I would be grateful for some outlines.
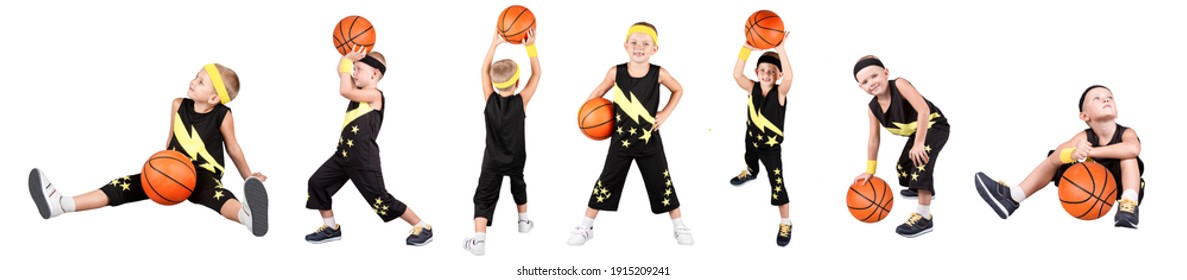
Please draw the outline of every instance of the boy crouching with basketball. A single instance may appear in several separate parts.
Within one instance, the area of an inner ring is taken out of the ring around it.
[[[630,26],[623,46],[630,61],[610,68],[604,78],[586,100],[600,98],[609,91],[613,90],[615,121],[616,128],[611,137],[610,146],[601,175],[595,183],[582,222],[571,234],[568,245],[583,245],[593,237],[592,226],[599,211],[616,211],[632,161],[637,162],[649,198],[651,211],[655,214],[668,213],[673,224],[674,236],[679,245],[693,245],[692,231],[683,223],[678,199],[668,166],[659,130],[679,103],[683,93],[682,87],[666,69],[650,63],[650,57],[658,51],[656,27],[644,21]],[[668,103],[660,110],[660,85],[666,86],[671,93]]]
[[[171,123],[166,149],[178,151],[189,157],[196,171],[196,183],[188,200],[212,209],[228,219],[242,224],[255,236],[264,236],[268,229],[268,203],[266,191],[262,183],[267,177],[260,173],[252,172],[236,139],[233,115],[229,107],[225,105],[237,97],[239,89],[239,79],[235,72],[219,64],[207,64],[190,83],[186,98],[178,98],[173,101]],[[149,199],[141,182],[142,173],[116,178],[97,190],[71,197],[59,193],[43,171],[35,168],[30,172],[29,183],[31,195],[42,217],[48,219],[66,213],[119,205]],[[245,180],[244,189],[246,200],[241,202],[228,190],[223,187],[221,180],[224,173],[224,148]]]
[[[463,248],[478,256],[485,255],[486,236],[487,227],[491,226],[504,175],[510,177],[511,193],[517,206],[518,218],[518,232],[527,233],[534,227],[534,223],[528,218],[526,185],[523,172],[526,160],[525,129],[525,113],[528,103],[535,93],[540,77],[541,71],[536,52],[534,34],[529,30],[523,42],[529,57],[532,74],[525,84],[523,91],[515,94],[519,86],[520,68],[513,60],[503,59],[492,63],[495,50],[498,45],[506,41],[496,32],[482,66],[481,79],[485,104],[486,142],[481,173],[473,199],[475,236],[465,239]]]
[[[981,171],[975,175],[975,182],[978,193],[1003,220],[1015,212],[1023,200],[1046,186],[1049,181],[1058,182],[1066,170],[1078,161],[1095,161],[1109,170],[1114,176],[1115,183],[1124,190],[1118,194],[1118,210],[1115,215],[1114,222],[1116,227],[1138,228],[1138,207],[1144,195],[1144,181],[1141,177],[1145,166],[1139,156],[1141,149],[1140,141],[1135,130],[1115,123],[1118,114],[1112,91],[1103,86],[1094,85],[1089,87],[1082,93],[1078,105],[1080,111],[1079,118],[1087,124],[1089,128],[1076,134],[1053,151],[1017,186],[1007,186],[1002,182],[993,180]]]
[[[395,198],[386,190],[381,170],[380,151],[376,140],[383,121],[386,100],[381,90],[377,89],[377,84],[386,72],[385,58],[378,52],[367,53],[363,47],[357,47],[343,56],[338,67],[338,74],[340,82],[340,94],[349,101],[335,152],[318,168],[308,181],[307,208],[319,211],[324,223],[316,231],[305,236],[306,241],[314,244],[340,240],[342,236],[341,226],[336,222],[332,209],[332,198],[349,180],[353,183],[376,214],[386,223],[400,217],[413,226],[406,240],[406,245],[421,246],[433,241],[432,227],[419,218],[407,205]]]

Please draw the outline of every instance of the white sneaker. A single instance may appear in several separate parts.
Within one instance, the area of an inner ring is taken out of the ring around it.
[[[476,256],[483,256],[485,253],[485,240],[479,240],[475,238],[471,237],[465,239],[464,249],[470,252]]]
[[[693,245],[693,239],[691,231],[688,227],[681,226],[674,229],[674,235],[679,245]]]
[[[39,212],[43,219],[47,219],[61,215],[65,212],[61,205],[61,199],[73,199],[67,198],[57,191],[49,181],[45,174],[38,169],[34,168],[30,173],[29,178],[29,187],[31,195],[37,207]]]
[[[241,200],[241,209],[240,222],[245,225],[250,232],[257,237],[264,236],[267,232],[269,227],[268,222],[268,198],[266,190],[261,181],[254,177],[249,177],[245,182],[244,187],[245,199]]]
[[[592,227],[582,227],[578,226],[571,234],[572,234],[568,242],[569,245],[578,246],[585,244],[589,240],[593,238]]]
[[[518,223],[518,229],[520,233],[527,233],[531,231],[534,227],[534,223],[530,220],[520,220]]]

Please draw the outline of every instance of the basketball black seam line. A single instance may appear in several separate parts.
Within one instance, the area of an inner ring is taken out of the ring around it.
[[[344,41],[343,43],[337,46],[337,49],[341,47],[345,44],[347,35],[343,29],[342,21],[341,20],[337,26],[337,30],[339,37],[343,39]],[[356,19],[354,20],[357,20],[357,16]]]
[[[189,162],[182,161],[175,158],[161,156],[163,157],[155,157],[150,160],[149,165],[153,170],[159,172],[157,173],[166,174],[158,169],[152,164],[152,160],[161,159],[161,158],[165,159],[172,160],[183,163],[187,163]],[[170,176],[166,175],[167,178],[190,191],[192,193],[194,190],[185,186],[185,185]],[[197,176],[195,171],[195,182]]]
[[[145,180],[148,184],[149,189],[153,191],[153,192],[157,194],[157,196],[167,201],[176,203],[180,203],[180,201],[174,201],[170,199],[166,198],[157,191],[156,191],[154,186],[153,185],[151,180]],[[150,160],[146,165],[146,166],[151,167],[155,170],[155,167],[152,167],[151,161],[151,158]],[[142,168],[142,174],[147,173]],[[143,190],[143,185],[142,188]]]
[[[889,212],[890,210],[885,208],[881,203],[883,201],[876,201],[858,192],[851,187],[850,190],[855,191],[853,192],[865,199],[873,205],[870,206],[877,205],[879,209],[884,210]],[[872,191],[876,192],[872,183],[867,182],[868,185],[870,185]],[[861,209],[868,209],[868,207],[864,208]]]
[[[1061,198],[1060,201],[1065,203],[1078,204],[1082,204],[1089,200],[1095,198],[1096,200],[1090,208],[1083,213],[1078,215],[1072,214],[1077,218],[1081,218],[1088,214],[1097,207],[1097,202],[1103,202],[1103,199],[1097,195],[1096,195],[1094,191],[1090,191],[1082,187],[1078,184],[1067,177],[1066,172],[1061,178],[1071,183],[1075,187],[1080,190],[1088,193],[1089,197],[1084,199],[1083,201],[1068,201]],[[1080,163],[1079,165],[1084,167],[1086,173],[1088,173],[1089,178],[1093,183],[1093,187],[1095,191],[1095,181],[1093,177],[1092,173],[1088,168],[1086,164]]]
[[[342,28],[339,28],[339,34],[345,41],[338,44],[335,48],[341,48],[347,44],[352,43],[356,45],[367,47],[373,46],[375,43],[369,44],[362,44],[354,42],[353,40],[361,36],[367,32],[372,30],[374,26],[373,25],[361,31],[356,35],[351,36],[350,38],[346,38],[347,36],[342,34]],[[347,32],[352,32],[355,22],[357,22],[360,17],[355,15],[355,19],[351,23],[349,28]],[[348,53],[351,50],[347,50]]]
[[[501,29],[504,27],[500,25],[501,32],[504,37],[517,35],[521,34],[534,27],[535,22],[534,17],[530,24],[525,29],[518,31],[514,33],[507,33],[510,29],[517,22],[520,17],[529,10],[525,8],[520,14],[516,15],[515,20],[514,18],[511,24],[506,26],[506,29]]]
[[[612,104],[603,104],[596,107],[586,114],[582,119],[581,125],[582,124],[584,124],[584,120],[588,118],[594,112],[601,108],[606,106],[610,106]],[[605,124],[610,122],[613,118],[612,118],[596,125],[590,126],[582,126],[580,129],[584,130],[585,129],[598,127]]]

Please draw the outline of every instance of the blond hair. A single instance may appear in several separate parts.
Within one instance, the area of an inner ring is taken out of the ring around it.
[[[234,100],[237,96],[238,92],[240,89],[240,81],[235,71],[229,68],[217,63],[214,64],[220,75],[223,82],[229,98],[228,102]]]
[[[491,81],[496,84],[508,82],[515,75],[518,70],[518,64],[510,59],[502,59],[491,64],[490,75]],[[497,90],[501,91],[509,89],[513,85],[505,88],[497,88]]]

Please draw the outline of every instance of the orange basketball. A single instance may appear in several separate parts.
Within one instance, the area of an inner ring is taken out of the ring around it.
[[[584,135],[594,140],[603,140],[610,137],[614,126],[614,107],[612,102],[604,98],[595,98],[584,103],[578,113],[578,121],[579,127]]]
[[[864,184],[860,181],[855,181],[849,188],[847,194],[847,205],[850,212],[856,219],[868,223],[875,223],[885,218],[890,212],[893,206],[894,198],[890,188],[885,181],[877,177],[872,177]]]
[[[508,42],[514,44],[521,44],[529,30],[535,31],[535,19],[534,15],[530,10],[523,6],[517,5],[513,5],[503,10],[498,19],[497,28],[499,34]]]
[[[1108,169],[1096,162],[1082,162],[1070,166],[1063,174],[1058,183],[1060,201],[1064,209],[1072,216],[1084,220],[1094,220],[1108,213],[1116,200],[1117,190],[1115,179]]]
[[[163,205],[174,205],[186,200],[192,193],[196,184],[196,171],[190,158],[177,151],[165,150],[156,153],[143,165],[141,176],[141,182],[146,195],[152,200]]]
[[[771,49],[783,42],[785,35],[784,24],[780,17],[772,11],[766,10],[761,10],[751,15],[748,19],[745,26],[747,44],[759,49]]]
[[[376,37],[375,31],[370,21],[360,16],[352,16],[346,17],[339,21],[333,32],[334,46],[341,55],[344,55],[352,50],[356,46],[363,46],[365,52],[370,52],[375,43]]]

